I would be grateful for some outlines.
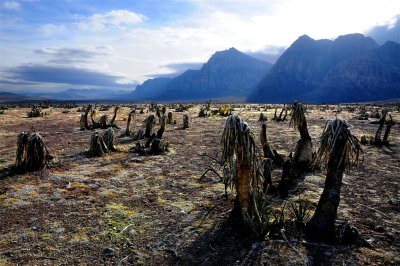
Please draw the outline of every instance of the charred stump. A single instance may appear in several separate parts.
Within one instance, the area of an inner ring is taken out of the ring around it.
[[[145,132],[144,136],[145,138],[149,138],[151,137],[153,128],[156,122],[155,121],[155,116],[153,115],[149,115],[143,122],[143,128],[145,128]]]
[[[91,136],[90,144],[89,153],[94,156],[101,156],[108,152],[108,149],[106,144],[104,140],[104,135],[99,132],[94,132]]]
[[[391,115],[389,115],[389,119],[386,123],[386,128],[382,142],[384,143],[382,144],[388,145],[389,143],[389,136],[392,126],[394,126],[396,123],[393,119]]]
[[[30,137],[26,147],[26,169],[28,172],[41,170],[47,166],[48,162],[48,161],[52,159],[52,157],[49,153],[42,138],[38,133],[34,133]]]
[[[272,169],[272,160],[268,158],[264,158],[263,161],[263,179],[264,177],[263,186],[263,190],[264,194],[272,190],[273,188],[272,181],[272,177],[271,173]]]
[[[183,129],[185,129],[189,128],[189,118],[188,114],[184,114],[183,117]]]
[[[168,112],[167,119],[167,123],[169,124],[173,124],[173,116],[172,112]]]
[[[344,121],[336,119],[327,124],[321,138],[321,144],[315,161],[324,161],[327,165],[327,173],[324,188],[315,212],[312,218],[307,224],[307,233],[311,238],[328,239],[332,239],[335,235],[335,222],[337,215],[337,210],[339,205],[343,174],[346,168],[357,164],[359,155],[361,151],[360,145],[358,139],[353,136],[349,129],[350,126]]]
[[[117,151],[117,150],[114,144],[115,137],[113,128],[109,127],[104,133],[104,141],[107,147],[110,151]]]
[[[382,110],[382,115],[379,121],[379,126],[376,132],[374,140],[374,144],[380,144],[382,143],[381,136],[383,128],[384,127],[387,113],[387,109],[383,109],[385,110]]]
[[[136,110],[132,110],[128,115],[127,123],[125,132],[125,136],[130,136],[131,132],[130,131],[130,126],[132,118],[133,118],[134,122],[135,121],[136,115]]]
[[[17,139],[17,146],[16,159],[15,166],[20,169],[25,167],[27,154],[27,146],[29,139],[30,135],[31,134],[22,132],[18,134]]]

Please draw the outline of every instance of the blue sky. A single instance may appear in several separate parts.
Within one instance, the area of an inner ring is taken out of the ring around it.
[[[0,0],[0,91],[25,92],[29,90],[36,91],[58,91],[71,88],[99,88],[121,90],[133,90],[136,84],[141,83],[150,77],[173,75],[182,71],[187,67],[199,67],[216,51],[235,47],[242,51],[260,55],[266,54],[273,59],[301,35],[306,34],[315,39],[327,38],[332,39],[344,34],[358,32],[375,37],[381,43],[387,40],[400,41],[400,6],[397,0],[366,1],[362,0],[302,0],[250,0],[246,1],[232,0],[123,0]]]

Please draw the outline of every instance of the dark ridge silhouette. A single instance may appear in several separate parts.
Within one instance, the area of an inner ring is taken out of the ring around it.
[[[359,34],[351,34],[338,37],[335,41],[325,40],[314,40],[306,35],[301,36],[288,48],[271,69],[263,78],[249,98],[249,102],[269,102],[273,103],[282,102],[300,101],[316,103],[329,102],[333,103],[340,102],[351,102],[385,100],[400,97],[400,44],[393,42],[388,42],[380,47],[372,38]]]

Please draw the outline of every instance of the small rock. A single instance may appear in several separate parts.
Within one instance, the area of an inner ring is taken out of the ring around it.
[[[386,229],[382,226],[379,225],[377,226],[373,229],[377,232],[382,233],[386,232]]]
[[[110,248],[105,248],[102,252],[102,256],[105,257],[115,257],[116,255],[116,253],[114,249]]]

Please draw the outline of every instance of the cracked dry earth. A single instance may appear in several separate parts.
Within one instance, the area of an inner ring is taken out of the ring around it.
[[[224,197],[224,187],[217,176],[210,173],[204,178],[198,179],[209,166],[217,167],[204,154],[216,155],[220,148],[219,143],[225,121],[223,117],[215,116],[204,118],[197,117],[200,106],[196,105],[188,111],[191,117],[190,128],[181,131],[182,113],[173,112],[177,125],[167,125],[163,138],[170,142],[170,152],[155,156],[140,156],[128,150],[136,144],[128,138],[120,138],[116,140],[118,151],[101,157],[87,157],[84,153],[89,147],[90,131],[78,130],[80,113],[75,108],[64,114],[65,109],[51,108],[46,110],[50,115],[39,118],[26,118],[27,108],[11,108],[0,116],[0,168],[14,164],[17,134],[22,131],[37,131],[42,135],[51,153],[56,159],[49,168],[39,172],[20,175],[12,175],[0,180],[0,265],[127,265],[136,264],[159,265],[216,264],[241,265],[258,264],[273,265],[321,264],[328,265],[400,265],[400,247],[399,243],[400,213],[399,177],[400,173],[400,148],[399,125],[393,126],[390,147],[363,146],[364,162],[357,168],[344,176],[338,216],[338,222],[347,221],[356,226],[365,238],[372,244],[373,248],[333,245],[310,245],[301,234],[287,228],[286,235],[290,245],[278,235],[271,234],[265,241],[257,242],[232,229],[226,221],[233,206],[234,192],[230,190],[228,198]],[[299,137],[298,132],[289,126],[289,122],[278,123],[271,120],[274,109],[262,112],[268,116],[267,129],[270,145],[281,154],[288,155]],[[323,188],[325,174],[323,170],[307,174],[289,194],[289,198],[296,199],[300,195],[310,201],[314,210]],[[327,121],[337,115],[332,111],[319,111],[317,106],[306,115],[315,150],[318,146],[318,139]],[[343,111],[337,116],[350,121],[353,126],[352,132],[357,136],[374,135],[378,125],[365,121],[354,120],[355,113]],[[261,128],[258,120],[260,111],[237,109],[233,112],[242,115],[257,137]],[[124,129],[129,108],[124,106],[120,111],[117,120],[118,124]],[[275,186],[279,181],[281,169],[277,168],[272,173]],[[140,114],[134,126],[137,131],[147,114]],[[400,113],[393,111],[393,119],[400,122]],[[275,199],[274,204],[282,206],[283,200]]]

